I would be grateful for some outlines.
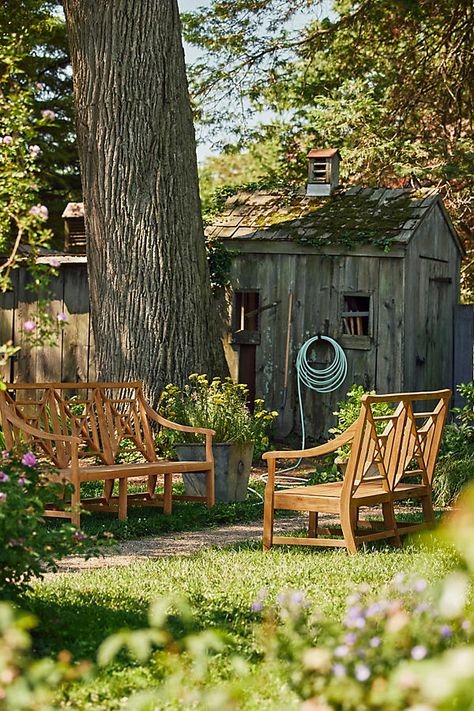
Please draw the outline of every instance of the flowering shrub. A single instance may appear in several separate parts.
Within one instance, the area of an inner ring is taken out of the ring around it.
[[[34,453],[15,454],[3,452],[0,462],[0,542],[0,596],[7,597],[27,587],[31,577],[40,576],[47,568],[54,568],[56,560],[71,553],[81,553],[94,554],[95,539],[89,537],[70,523],[64,523],[57,527],[45,527],[44,512],[47,503],[60,504],[63,498],[71,492],[72,487],[69,483],[51,482],[47,476],[52,472],[47,465],[38,462]]]
[[[401,573],[389,585],[383,597],[374,598],[368,586],[364,585],[348,598],[346,612],[341,624],[335,624],[323,619],[309,607],[302,592],[289,592],[278,597],[276,603],[265,612],[266,620],[271,620],[275,631],[271,652],[286,668],[284,675],[302,699],[311,700],[304,709],[343,709],[347,711],[369,709],[406,709],[409,702],[415,701],[419,690],[410,671],[416,662],[435,657],[455,644],[470,644],[473,638],[471,621],[465,617],[465,606],[468,589],[467,579],[458,573],[447,579],[436,597],[424,579],[408,579]],[[265,596],[263,592],[253,605],[253,611],[265,610]],[[399,675],[397,684],[393,678],[394,669],[400,670],[406,665],[406,676]]]
[[[259,456],[269,448],[268,430],[278,413],[265,410],[263,400],[255,400],[255,412],[251,413],[247,405],[248,389],[245,385],[233,382],[231,378],[224,379],[214,378],[210,383],[206,375],[191,374],[188,383],[181,389],[174,385],[168,385],[162,393],[158,409],[163,416],[180,424],[210,428],[216,431],[214,441],[220,443],[255,443],[254,457]],[[158,439],[162,447],[172,441],[203,442],[203,436],[186,433],[164,432]]]

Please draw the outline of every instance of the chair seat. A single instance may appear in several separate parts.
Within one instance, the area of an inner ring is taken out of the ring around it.
[[[338,513],[340,509],[341,496],[343,481],[322,484],[290,488],[274,492],[274,507],[292,510],[315,510]],[[382,503],[390,501],[390,493],[384,489],[382,479],[378,478],[370,481],[363,482],[352,495],[352,500],[356,500],[359,505],[369,505],[373,503]]]

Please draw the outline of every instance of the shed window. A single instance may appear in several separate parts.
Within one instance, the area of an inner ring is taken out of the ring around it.
[[[313,182],[318,183],[324,183],[329,182],[328,169],[328,161],[324,158],[314,158],[312,161],[312,176]]]
[[[344,301],[342,317],[343,319],[343,332],[348,335],[353,336],[366,336],[370,335],[369,328],[370,304],[370,296],[366,295],[344,295]]]
[[[234,331],[243,331],[258,332],[259,328],[259,292],[255,291],[235,291]]]

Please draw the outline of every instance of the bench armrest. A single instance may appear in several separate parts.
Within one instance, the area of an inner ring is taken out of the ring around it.
[[[353,439],[359,423],[358,420],[346,430],[346,431],[327,443],[314,447],[302,450],[280,451],[273,451],[264,453],[262,457],[265,460],[288,459],[311,457],[320,456],[335,451],[340,447],[348,443]]]
[[[213,436],[215,435],[215,431],[211,429],[182,425],[171,421],[165,418],[151,408],[149,404],[143,399],[143,403],[147,414],[150,418],[156,421],[163,426],[176,430],[184,432],[209,435]]]
[[[11,412],[4,412],[4,414],[10,423],[22,431],[38,439],[43,439],[53,441],[60,441],[79,444],[81,443],[81,439],[77,437],[73,436],[57,434],[46,432],[32,426]]]

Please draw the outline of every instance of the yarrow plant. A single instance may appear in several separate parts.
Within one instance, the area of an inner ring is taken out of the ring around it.
[[[278,413],[264,409],[264,401],[260,399],[255,400],[253,413],[248,408],[248,389],[245,385],[233,382],[231,378],[209,380],[206,375],[193,374],[188,377],[189,382],[182,389],[174,385],[169,385],[163,390],[158,409],[159,413],[165,417],[180,424],[210,428],[216,431],[214,441],[220,443],[255,443],[254,457],[258,457],[270,447],[268,433]],[[204,441],[202,436],[185,433],[173,434],[174,442],[179,441],[197,442]]]
[[[48,503],[61,504],[63,497],[71,493],[71,483],[50,480],[51,469],[44,463],[40,463],[33,452],[11,453],[4,451],[0,458],[0,539],[3,543],[0,547],[0,596],[8,597],[26,588],[31,578],[40,576],[48,569],[54,568],[57,560],[73,552],[94,555],[96,551],[96,538],[87,536],[70,523],[64,523],[58,527],[46,527],[44,517],[45,508]]]

